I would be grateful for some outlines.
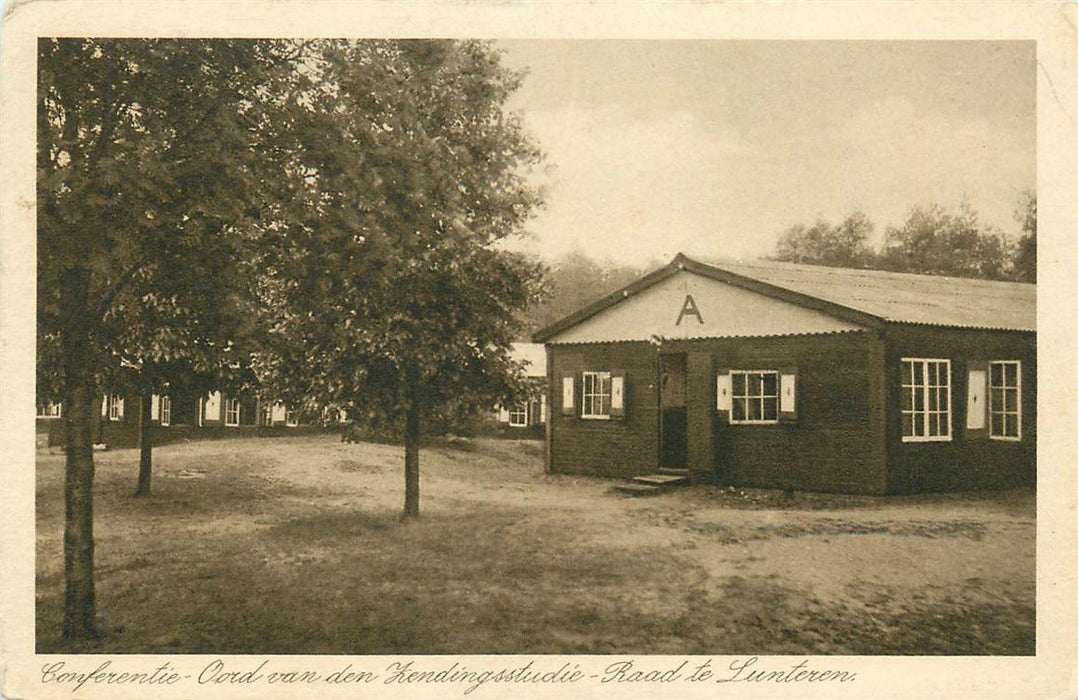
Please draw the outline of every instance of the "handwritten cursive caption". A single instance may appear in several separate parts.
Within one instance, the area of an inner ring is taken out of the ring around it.
[[[686,683],[810,684],[821,683],[849,683],[857,680],[857,673],[844,669],[822,668],[807,659],[794,664],[775,665],[752,656],[718,663],[713,659],[686,659],[678,664],[660,667],[638,659],[617,660],[597,670],[574,662],[528,661],[520,665],[496,667],[469,666],[459,662],[441,663],[400,660],[375,668],[364,668],[360,662],[349,663],[332,672],[290,667],[284,661],[238,662],[215,659],[196,672],[186,672],[168,660],[153,668],[126,668],[109,660],[81,668],[64,661],[49,662],[42,667],[42,685],[66,686],[73,694],[88,686],[170,686],[175,685],[212,687],[269,685],[280,686],[370,685],[377,684],[402,687],[432,684],[455,687],[465,696],[485,688],[528,685],[569,686],[576,684],[607,686],[629,684],[656,685]]]

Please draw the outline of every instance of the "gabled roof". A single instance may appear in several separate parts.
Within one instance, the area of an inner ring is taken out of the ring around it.
[[[1036,286],[1030,284],[920,275],[872,270],[839,268],[772,262],[695,261],[679,253],[670,263],[656,271],[535,333],[534,341],[543,342],[630,296],[634,295],[681,271],[690,272],[825,313],[847,321],[871,327],[879,327],[887,323],[918,324],[952,327],[1028,331],[1036,330]]]

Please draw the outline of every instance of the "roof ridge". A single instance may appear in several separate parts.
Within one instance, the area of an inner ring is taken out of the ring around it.
[[[1011,280],[995,280],[973,277],[964,277],[953,275],[944,275],[888,270],[876,268],[859,268],[761,259],[743,260],[739,259],[683,256],[687,260],[714,267],[721,267],[725,265],[748,267],[758,267],[776,270],[795,270],[847,276],[856,275],[868,278],[888,276],[900,276],[924,280],[957,281],[963,283],[994,285],[1018,285],[1024,287],[1035,287],[1035,283],[1022,282]]]

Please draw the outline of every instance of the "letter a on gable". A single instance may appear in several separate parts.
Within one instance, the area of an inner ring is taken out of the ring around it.
[[[692,295],[691,294],[687,294],[675,324],[678,327],[685,316],[695,316],[700,324],[704,323],[703,319]]]

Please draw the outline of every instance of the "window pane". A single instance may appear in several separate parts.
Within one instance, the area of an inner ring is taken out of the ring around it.
[[[925,390],[919,388],[914,390],[914,409],[919,412],[924,410],[924,394]]]
[[[990,392],[990,406],[993,411],[998,411],[1003,410],[1003,393],[1002,389],[994,388]]]
[[[1001,386],[1003,382],[1003,365],[999,363],[991,363],[991,377],[990,381],[992,386]]]
[[[747,420],[759,420],[761,415],[759,399],[751,398],[747,400]]]
[[[928,407],[930,411],[934,411],[938,409],[938,405],[939,389],[929,389],[927,393],[928,393]]]
[[[768,373],[763,375],[763,391],[764,395],[773,396],[777,396],[778,393],[777,388],[777,374]]]
[[[746,396],[746,376],[742,373],[734,373],[731,375],[732,379],[732,396]]]
[[[764,420],[775,420],[777,417],[777,406],[778,402],[777,398],[768,398],[763,401],[764,413]]]
[[[993,413],[991,416],[991,433],[994,435],[1003,435],[1004,425],[1003,415],[998,413]]]
[[[760,375],[755,373],[747,374],[747,396],[754,397],[760,396],[761,388],[761,382]]]
[[[902,362],[902,383],[905,385],[911,385],[913,378],[913,363],[908,361]]]
[[[734,420],[745,420],[746,408],[745,410],[746,399],[742,398],[734,398],[732,404],[732,411]]]
[[[924,384],[924,363],[920,362],[913,362],[913,383],[919,385]]]
[[[945,412],[949,410],[948,399],[948,392],[946,388],[941,388],[939,391],[939,405],[941,410]]]
[[[1005,367],[1005,379],[1008,386],[1015,387],[1018,385],[1018,365],[1015,363],[1008,363]]]

